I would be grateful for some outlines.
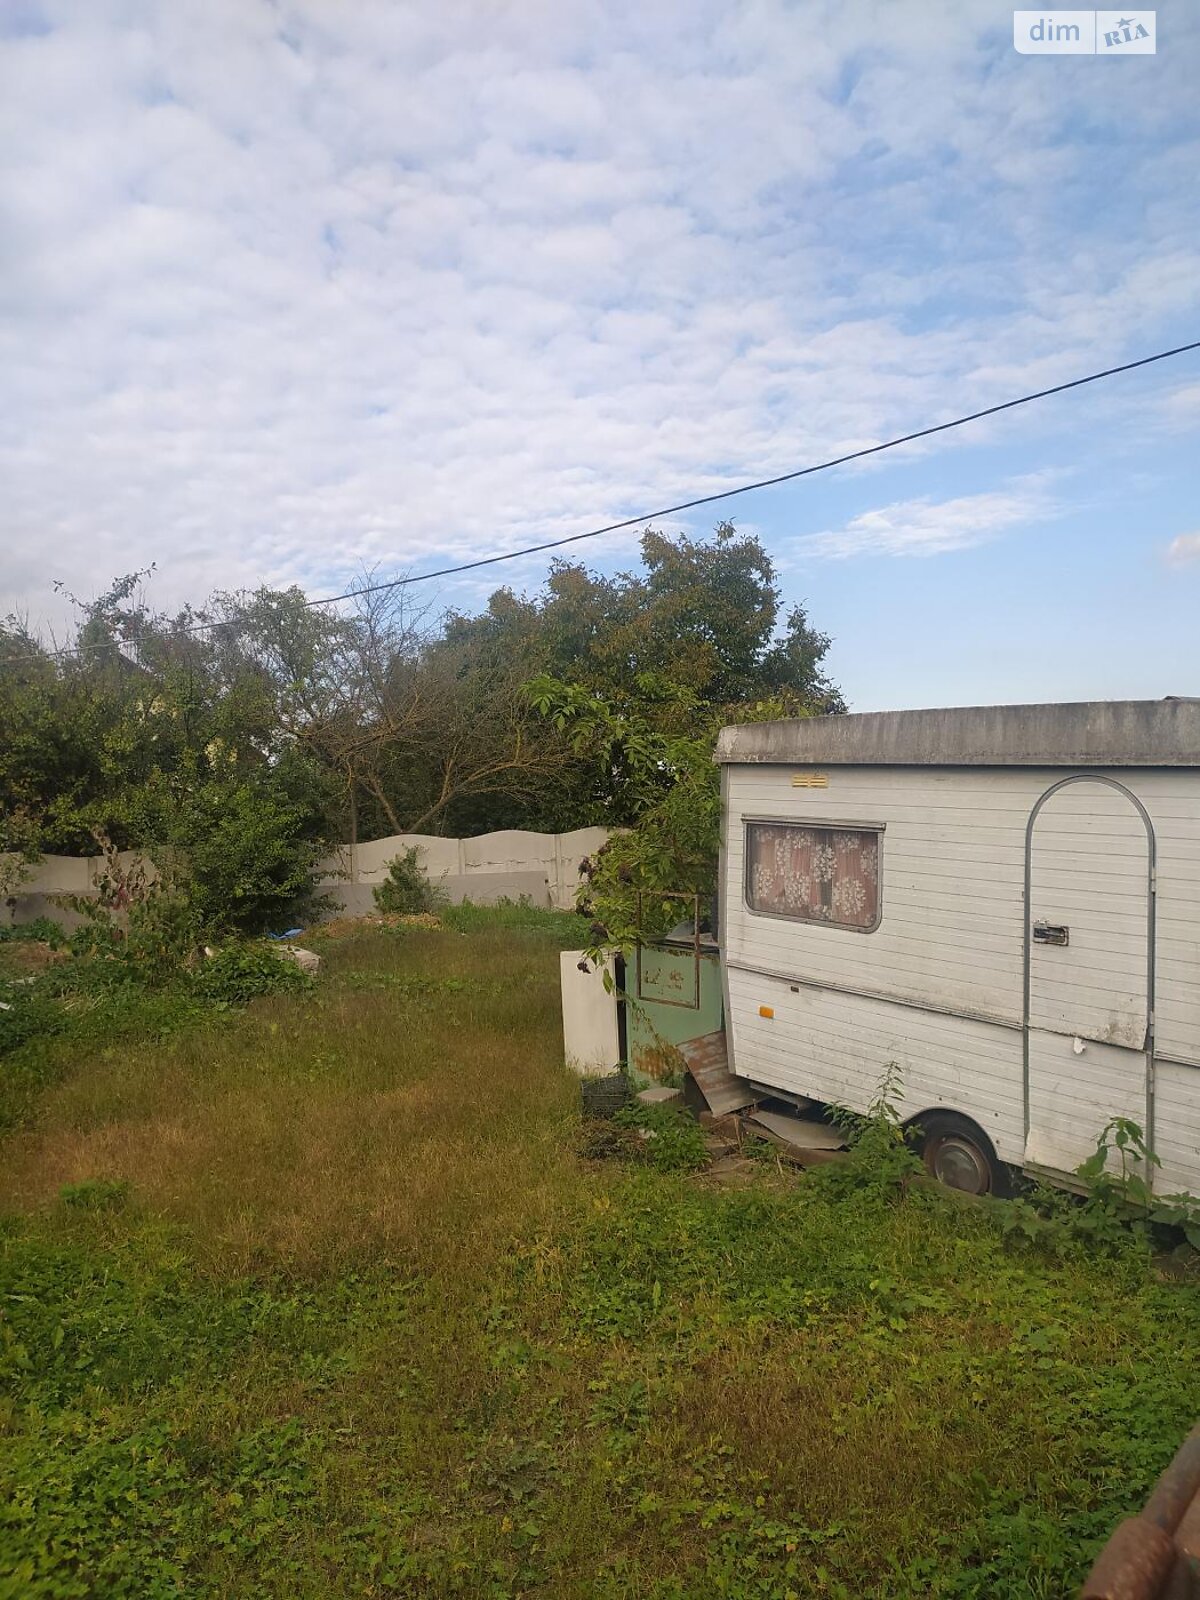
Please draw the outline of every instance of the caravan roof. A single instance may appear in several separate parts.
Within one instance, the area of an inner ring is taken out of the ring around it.
[[[1200,767],[1200,700],[1173,697],[1154,701],[1109,701],[946,708],[827,716],[725,727],[719,735],[715,757],[717,763],[1027,767]]]

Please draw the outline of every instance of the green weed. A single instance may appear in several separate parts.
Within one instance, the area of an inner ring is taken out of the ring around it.
[[[823,1181],[836,1187],[862,1187],[886,1198],[903,1193],[911,1179],[923,1172],[923,1166],[911,1147],[910,1136],[902,1121],[903,1082],[896,1063],[891,1061],[886,1068],[866,1113],[860,1115],[838,1104],[831,1107],[832,1120],[846,1136],[849,1146],[848,1159],[824,1168]]]
[[[0,944],[43,943],[54,949],[62,948],[67,943],[67,937],[60,924],[45,917],[38,917],[25,924],[0,924]]]
[[[445,926],[459,933],[498,931],[540,934],[554,940],[559,947],[566,949],[579,947],[587,931],[587,924],[574,912],[565,912],[534,906],[526,896],[516,901],[504,900],[491,905],[475,905],[468,900],[456,905],[445,906],[440,913]]]
[[[145,1040],[160,1040],[213,1019],[214,1014],[266,994],[309,994],[315,986],[311,977],[261,944],[230,941],[197,966],[180,965],[180,950],[152,953],[143,961],[143,944],[137,940],[95,943],[97,925],[89,925],[72,958],[17,980],[0,980],[0,1131],[28,1122],[40,1093],[71,1071],[82,1053]]]
[[[80,1183],[63,1185],[59,1195],[66,1206],[82,1210],[113,1210],[122,1208],[129,1198],[130,1185],[122,1179],[86,1179]]]
[[[1048,1213],[1029,1239],[1001,1205],[965,1204],[903,1177],[841,1179],[764,1169],[736,1190],[696,1181],[687,1162],[579,1162],[578,1081],[561,1066],[555,939],[507,925],[490,911],[471,929],[372,931],[328,944],[329,979],[309,998],[277,994],[208,1025],[73,1044],[60,1081],[39,1093],[36,1120],[0,1157],[0,1596],[379,1597],[645,1600],[808,1600],[1056,1600],[1074,1589],[1113,1524],[1138,1507],[1200,1407],[1196,1284],[1160,1281],[1144,1247],[1101,1253]],[[687,1148],[698,1130],[643,1107],[665,1132],[638,1145]]]
[[[190,986],[193,993],[203,1000],[222,1005],[240,1005],[265,994],[308,993],[314,988],[314,980],[294,962],[282,957],[266,944],[232,942],[218,947],[191,975]]]
[[[629,1145],[649,1165],[659,1172],[694,1171],[707,1165],[709,1157],[703,1132],[691,1117],[669,1105],[643,1104],[635,1100],[617,1111],[612,1120],[619,1127],[633,1131],[639,1137]]]

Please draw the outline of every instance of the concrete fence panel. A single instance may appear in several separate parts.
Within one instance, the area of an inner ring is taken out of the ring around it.
[[[558,909],[573,909],[577,890],[581,880],[580,863],[595,854],[607,840],[609,831],[601,827],[589,827],[554,836],[556,841],[555,883],[552,893],[553,903]]]
[[[462,840],[464,870],[489,872],[543,868],[552,871],[556,836],[521,830],[504,830]]]
[[[467,898],[481,904],[526,897],[537,905],[565,910],[573,908],[580,877],[579,863],[603,845],[608,831],[594,826],[559,835],[520,830],[504,830],[467,839],[401,834],[352,846],[343,845],[320,861],[314,874],[318,888],[331,899],[341,914],[362,915],[373,910],[372,888],[386,878],[389,862],[413,845],[419,849],[419,865],[455,904]],[[0,909],[1,922],[25,922],[42,913],[63,922],[69,918],[47,897],[60,894],[93,894],[104,864],[103,857],[46,856],[33,866]],[[137,857],[124,851],[121,862],[126,867]],[[146,862],[148,876],[155,876],[152,864]]]
[[[595,852],[608,837],[605,828],[593,827],[560,835],[523,830],[502,830],[465,839],[403,834],[341,849],[319,864],[317,875],[322,890],[347,909],[364,903],[362,895],[341,892],[384,881],[390,861],[410,846],[419,848],[419,864],[433,882],[438,883],[453,903],[468,899],[484,904],[526,896],[537,905],[573,909],[581,859]]]
[[[20,892],[47,894],[85,894],[94,889],[100,858],[48,855],[42,857],[24,873],[17,887]]]

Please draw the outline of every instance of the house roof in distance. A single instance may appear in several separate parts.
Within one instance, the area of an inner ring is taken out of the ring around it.
[[[721,764],[1045,767],[1200,767],[1200,698],[1174,697],[1151,701],[1108,701],[946,708],[838,715],[729,726],[719,734],[714,760]]]

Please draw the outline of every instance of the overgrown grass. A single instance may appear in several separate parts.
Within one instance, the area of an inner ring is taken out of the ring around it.
[[[1133,1248],[1105,1258],[1005,1240],[987,1213],[915,1187],[903,1196],[765,1169],[736,1193],[698,1175],[577,1159],[577,1085],[562,1071],[555,949],[575,928],[475,910],[445,930],[379,931],[326,946],[327,973],[314,996],[264,999],[222,1026],[79,1055],[68,1079],[42,1094],[37,1124],[3,1146],[0,1400],[0,1596],[333,1596],[756,1597],[813,1596],[1058,1597],[1070,1593],[1110,1525],[1138,1504],[1200,1406],[1195,1339],[1200,1292],[1161,1281]]]
[[[574,912],[563,912],[534,906],[526,899],[486,906],[476,905],[469,901],[443,907],[439,913],[446,927],[465,933],[510,930],[543,934],[563,949],[581,947],[587,935],[589,923]]]
[[[165,1040],[170,1034],[216,1022],[221,1014],[261,994],[309,992],[312,979],[264,942],[227,941],[200,964],[166,963],[154,977],[138,970],[138,965],[109,954],[67,952],[56,942],[16,941],[0,946],[0,954],[26,958],[18,964],[0,962],[0,1133],[23,1125],[35,1112],[40,1093],[72,1070],[82,1055],[128,1043]]]

